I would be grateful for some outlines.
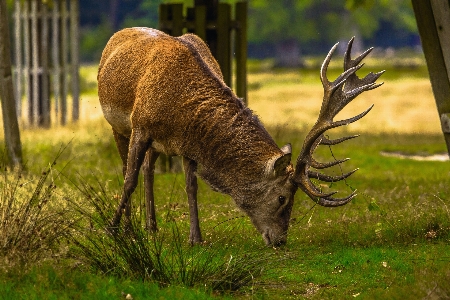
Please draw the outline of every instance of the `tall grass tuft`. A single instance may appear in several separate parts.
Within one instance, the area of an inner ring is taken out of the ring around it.
[[[263,283],[262,277],[279,266],[280,261],[286,259],[283,255],[259,246],[254,250],[243,249],[230,241],[229,235],[225,238],[220,238],[216,241],[200,245],[190,246],[187,240],[188,229],[171,216],[171,211],[167,213],[166,221],[160,222],[160,230],[155,233],[148,232],[145,228],[144,214],[138,209],[134,208],[137,213],[133,214],[130,223],[126,226],[122,226],[112,232],[109,226],[116,208],[117,201],[109,195],[100,182],[95,188],[85,182],[78,186],[83,195],[83,202],[73,202],[76,213],[82,217],[83,221],[74,226],[71,235],[71,240],[75,246],[73,252],[75,257],[90,267],[95,271],[114,276],[131,278],[158,283],[161,287],[172,285],[188,287],[203,288],[208,291],[228,292],[248,288],[252,288]]]
[[[67,216],[67,212],[58,202],[58,196],[55,192],[56,188],[55,180],[60,173],[53,169],[62,150],[57,157],[41,174],[37,180],[25,175],[23,170],[18,170],[10,173],[5,165],[1,167],[0,189],[0,265],[3,269],[17,267],[29,267],[35,263],[52,257],[59,253],[59,244],[71,222]]]

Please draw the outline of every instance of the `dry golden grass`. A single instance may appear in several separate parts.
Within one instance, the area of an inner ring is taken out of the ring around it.
[[[376,104],[371,112],[361,120],[351,125],[351,129],[362,132],[435,133],[440,133],[441,131],[438,115],[429,79],[413,79],[405,78],[399,80],[387,81],[378,89],[363,93],[351,103],[338,115],[337,119],[353,116],[367,109],[372,104]],[[297,127],[312,126],[316,120],[321,105],[323,90],[318,75],[315,83],[303,84],[300,74],[290,73],[281,75],[270,73],[257,74],[249,76],[249,85],[256,88],[249,90],[249,105],[260,117],[265,126],[282,125]]]

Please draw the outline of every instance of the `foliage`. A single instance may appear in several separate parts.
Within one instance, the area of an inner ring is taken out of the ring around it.
[[[277,1],[258,0],[250,1],[249,28],[249,41],[254,42],[275,41],[295,39],[303,44],[312,41],[325,41],[329,42],[351,37],[353,35],[361,35],[367,38],[371,37],[380,27],[382,21],[393,23],[395,28],[401,28],[410,32],[417,32],[414,15],[410,2],[406,0],[398,1],[364,1],[364,5],[358,1],[313,1],[291,0]]]
[[[38,179],[32,178],[35,176],[27,176],[19,169],[16,174],[8,172],[5,166],[2,166],[2,175],[0,183],[0,265],[0,269],[18,267],[22,268],[32,266],[42,260],[51,258],[51,255],[59,255],[59,242],[64,235],[71,222],[67,217],[67,211],[59,207],[54,203],[59,200],[55,195],[55,179],[60,175],[52,169],[56,162],[56,158],[42,173]]]
[[[106,45],[109,39],[114,33],[109,23],[104,20],[101,24],[96,27],[82,28],[80,33],[81,37],[80,50],[80,59],[83,61],[94,61],[99,62],[103,49]]]
[[[355,35],[363,38],[368,41],[380,43],[379,39],[388,41],[381,45],[397,43],[402,39],[405,46],[407,37],[417,33],[415,18],[410,1],[406,0],[397,1],[375,0],[344,0],[336,1],[286,0],[280,1],[258,0],[248,1],[249,5],[248,24],[248,40],[250,45],[260,50],[261,44],[266,52],[274,45],[288,41],[294,41],[300,44],[304,53],[310,53],[325,52],[330,44]],[[186,6],[193,7],[193,0],[144,0],[137,1],[125,0],[108,0],[110,9],[113,1],[118,2],[116,11],[107,10],[97,1],[81,0],[80,5],[81,25],[82,29],[81,40],[81,55],[84,61],[98,61],[101,52],[107,40],[107,36],[122,28],[137,26],[158,27],[158,10],[161,3],[181,2]],[[228,3],[233,4],[238,0],[221,0]],[[388,29],[389,35],[384,34]]]

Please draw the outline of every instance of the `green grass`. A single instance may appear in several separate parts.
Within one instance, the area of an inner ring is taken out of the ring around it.
[[[264,298],[308,297],[321,298],[379,297],[408,295],[410,289],[423,296],[434,289],[436,293],[449,293],[450,288],[446,280],[450,275],[447,267],[450,260],[450,215],[449,210],[450,188],[447,183],[450,174],[448,162],[425,162],[404,160],[381,156],[379,151],[393,151],[439,153],[446,150],[440,135],[365,134],[359,138],[331,148],[336,157],[349,157],[353,159],[341,166],[345,170],[360,168],[346,183],[331,186],[343,194],[356,187],[360,194],[348,205],[334,209],[318,207],[301,192],[297,192],[287,246],[280,249],[265,248],[261,238],[248,219],[239,212],[229,197],[213,192],[201,181],[199,191],[199,206],[202,230],[206,240],[205,248],[189,248],[187,243],[188,221],[188,209],[184,191],[184,178],[182,174],[161,174],[156,176],[155,188],[158,220],[168,241],[173,241],[171,225],[167,221],[168,216],[177,222],[180,231],[178,238],[184,249],[180,257],[204,253],[202,260],[215,258],[223,261],[240,252],[255,256],[262,255],[270,258],[278,264],[268,264],[268,269],[256,282],[233,293],[234,297],[252,294]],[[64,174],[55,179],[57,197],[68,197],[88,206],[89,202],[75,187],[84,182],[94,187],[94,191],[101,192],[112,207],[117,203],[121,188],[120,163],[112,138],[104,138],[109,130],[98,128],[105,133],[78,143],[72,141],[58,159],[53,172]],[[86,298],[93,293],[118,293],[107,284],[112,280],[121,286],[122,282],[128,282],[144,293],[147,289],[138,277],[126,273],[126,265],[122,270],[122,276],[90,267],[78,251],[78,257],[60,259],[53,264],[53,271],[40,271],[32,269],[24,274],[0,274],[3,282],[11,275],[17,283],[23,276],[41,281],[43,291],[36,290],[36,297],[47,288],[59,298],[64,296],[64,292],[46,283],[51,272],[55,272],[62,281],[91,280],[103,290],[75,289]],[[35,171],[42,159],[50,161],[60,151],[50,144],[48,152],[43,153],[40,147],[29,148],[24,144],[26,150],[42,154],[29,170],[20,180],[35,182],[41,174]],[[278,131],[273,127],[272,132],[280,145],[289,140],[295,144],[300,143],[306,133],[299,131]],[[194,290],[176,289],[179,293],[210,295],[211,290],[188,284]],[[143,201],[142,181],[133,198],[136,212]],[[327,147],[318,150],[317,157],[323,160],[333,159]],[[20,294],[27,289],[18,285],[6,285],[1,288]],[[109,161],[91,153],[100,148],[104,154],[112,153]],[[74,278],[64,273],[67,269],[74,270]],[[74,258],[79,263],[69,267]],[[107,236],[104,232],[99,234],[99,238]],[[331,173],[340,173],[338,168]],[[175,286],[184,286],[183,281]]]
[[[318,149],[316,157],[321,160],[350,157],[341,167],[344,172],[357,168],[361,168],[345,182],[320,187],[340,191],[338,195],[345,195],[357,188],[358,196],[348,205],[333,209],[316,206],[301,190],[296,195],[287,245],[279,249],[267,248],[247,217],[237,209],[230,197],[214,192],[201,181],[199,188],[199,211],[205,244],[191,248],[188,244],[189,211],[184,188],[184,175],[171,173],[158,174],[155,179],[156,211],[161,230],[155,237],[148,234],[136,223],[139,241],[125,240],[123,245],[105,232],[105,223],[120,198],[122,183],[121,164],[110,129],[101,119],[49,130],[31,129],[24,131],[22,136],[26,167],[19,177],[13,171],[4,169],[0,182],[2,203],[14,192],[18,210],[32,198],[44,175],[45,179],[40,195],[45,195],[46,188],[51,186],[51,201],[44,202],[50,214],[62,209],[66,211],[70,203],[76,203],[80,209],[69,211],[66,220],[78,221],[68,234],[61,234],[57,244],[49,243],[38,256],[23,248],[21,258],[39,257],[20,267],[10,260],[0,268],[0,299],[104,299],[124,299],[122,293],[132,295],[134,299],[158,298],[163,299],[183,298],[202,299],[227,297],[269,299],[309,298],[316,299],[366,299],[445,298],[450,296],[450,184],[450,163],[415,161],[382,156],[382,151],[412,154],[431,154],[447,152],[442,134],[422,133],[398,133],[374,131],[352,132],[352,127],[330,133],[332,137],[360,133],[361,137],[333,147],[331,152],[327,146]],[[155,251],[155,245],[166,255],[163,264],[174,279],[169,283],[132,271],[145,265],[144,260],[135,262],[138,267],[131,267],[115,247],[139,250],[142,256]],[[259,84],[253,90],[285,89],[298,84],[292,70],[253,74],[250,80]],[[230,280],[220,270],[227,270],[227,263],[237,261],[233,270],[255,272],[252,279],[238,288],[213,288],[210,277],[201,275],[217,268],[218,280]],[[310,120],[305,120],[303,125],[292,129],[285,126],[269,126],[269,130],[279,145],[292,142],[295,158],[298,154]],[[143,200],[142,178],[133,198],[136,220],[140,220]],[[74,243],[73,236],[82,246],[98,248],[89,255]],[[198,282],[191,279],[184,281],[173,275],[181,269],[187,279],[196,274]],[[407,72],[392,68],[392,81],[401,78]],[[307,87],[321,86],[309,80],[306,72],[301,78]],[[106,219],[96,219],[101,211],[95,209],[96,203],[104,208]],[[258,262],[257,268],[248,270],[244,263]],[[335,167],[329,173],[340,174],[341,168]],[[95,256],[104,267],[92,263]],[[87,78],[86,86],[93,87]],[[386,94],[392,93],[386,85]],[[51,164],[57,156],[56,165]],[[2,259],[7,258],[3,250]]]
[[[212,297],[205,292],[175,286],[171,286],[161,290],[156,283],[150,283],[137,280],[132,280],[110,276],[97,275],[90,273],[82,272],[70,266],[64,269],[47,264],[33,268],[25,272],[11,272],[7,274],[1,274],[0,281],[0,299],[100,299],[124,299],[129,294],[135,299],[211,299]]]

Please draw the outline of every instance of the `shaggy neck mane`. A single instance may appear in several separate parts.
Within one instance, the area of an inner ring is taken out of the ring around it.
[[[265,171],[266,164],[271,158],[283,154],[257,117],[231,90],[224,82],[220,72],[210,60],[204,51],[198,51],[192,45],[188,38],[180,40],[190,51],[197,67],[196,74],[191,73],[192,78],[201,75],[201,80],[191,80],[190,90],[194,92],[189,96],[190,100],[184,103],[185,108],[190,112],[190,123],[186,130],[187,136],[193,137],[185,143],[190,143],[190,147],[183,147],[191,150],[186,156],[200,163],[199,175],[213,187],[217,190],[230,195],[244,195],[252,187],[260,183]]]
[[[281,151],[257,118],[250,109],[245,107],[241,100],[234,96],[226,89],[221,89],[221,98],[217,95],[208,97],[202,92],[203,98],[195,111],[189,131],[191,136],[195,136],[195,142],[198,146],[195,159],[201,166],[199,175],[215,189],[228,194],[233,194],[233,190],[244,194],[249,187],[261,182],[261,177],[264,175],[266,164],[273,157],[281,154]]]

